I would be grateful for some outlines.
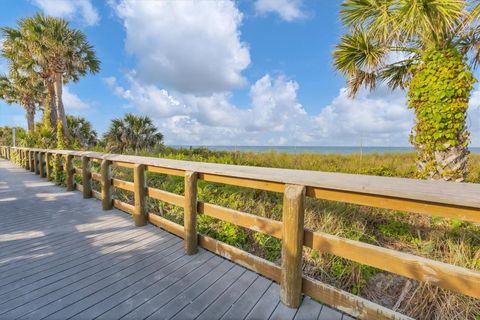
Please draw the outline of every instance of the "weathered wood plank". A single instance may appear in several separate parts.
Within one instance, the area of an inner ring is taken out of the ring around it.
[[[135,210],[135,207],[131,205],[116,199],[113,199],[112,202],[114,207],[118,208],[120,210],[130,214],[133,214]]]
[[[135,164],[133,168],[134,184],[134,211],[132,215],[136,226],[145,226],[148,221],[148,215],[146,207],[146,187],[145,166],[141,164]]]
[[[119,301],[117,305],[107,311],[99,316],[98,319],[118,319],[131,312],[136,313],[135,309],[140,308],[145,303],[165,291],[177,281],[183,278],[199,268],[203,268],[203,264],[207,262],[208,266],[200,271],[202,275],[208,272],[208,267],[211,267],[215,261],[209,261],[213,258],[211,254],[204,252],[193,256],[188,256],[184,255],[178,259],[173,261],[165,270],[165,275],[163,278],[161,273],[156,277],[151,285],[134,294],[123,301]],[[169,275],[174,274],[173,278]]]
[[[212,285],[205,290],[201,294],[196,297],[192,297],[192,302],[188,305],[188,300],[184,303],[185,307],[172,318],[173,319],[181,320],[186,319],[195,319],[214,301],[219,297],[228,289],[232,286],[234,286],[235,282],[245,273],[245,269],[239,266],[235,266],[226,273]]]
[[[282,241],[282,268],[280,284],[281,284],[280,295],[281,302],[292,308],[297,308],[300,306],[302,297],[302,272],[303,244],[304,226],[305,186],[287,185],[285,188],[283,202],[283,214],[282,218],[283,226],[282,232],[283,236]]]
[[[134,192],[134,183],[114,178],[111,179],[111,184],[116,188],[122,189],[128,191]]]
[[[223,268],[227,266],[226,261],[215,256],[203,263],[187,275],[178,279],[159,294],[155,296],[125,316],[124,319],[144,319],[154,314],[161,308],[177,297],[179,293],[183,292],[204,276],[221,266]]]
[[[179,170],[199,172],[200,175],[207,174],[250,180],[254,180],[284,184],[304,185],[308,187],[379,195],[404,199],[408,199],[455,205],[462,207],[480,208],[480,200],[477,196],[480,192],[480,184],[464,183],[460,184],[451,182],[416,180],[403,178],[368,176],[364,175],[285,169],[241,166],[156,158],[123,155],[107,154],[84,151],[29,149],[39,151],[47,151],[60,154],[68,154],[78,156],[84,155],[93,158],[144,164],[148,166],[154,166]],[[271,188],[258,188],[281,192],[279,185]],[[450,196],[455,193],[455,197]]]
[[[282,224],[281,222],[242,212],[235,210],[226,208],[216,205],[200,202],[198,204],[198,212],[212,217],[238,225],[255,231],[262,232],[280,239],[282,238]]]
[[[184,207],[185,203],[185,199],[184,196],[183,196],[173,193],[149,187],[147,189],[147,196],[151,197],[151,198],[163,201],[177,206]]]
[[[279,301],[279,296],[277,293],[280,287],[275,283],[271,283],[270,286],[264,294],[259,300],[255,306],[246,317],[247,320],[262,319],[268,319],[271,315],[278,304],[280,300]]]
[[[204,307],[208,307],[195,319],[200,320],[220,319],[228,310],[252,284],[259,276],[255,273],[247,270],[237,281],[216,300],[211,304]]]
[[[184,193],[184,235],[185,251],[187,255],[197,254],[198,250],[197,218],[197,173],[189,171],[185,173],[184,184],[185,188]]]
[[[102,160],[100,171],[101,169],[100,180],[101,188],[101,192],[102,210],[111,210],[113,206],[112,199],[112,182],[111,165],[111,161],[107,160]]]
[[[444,263],[414,255],[380,247],[327,234],[317,232],[305,231],[305,245],[318,251],[332,254],[357,262],[398,274],[406,277],[425,282],[428,282],[443,288],[459,292],[475,298],[480,298],[480,272]]]
[[[188,319],[193,319],[193,315],[196,314],[195,308],[202,304],[196,304],[197,299],[206,303],[208,303],[209,299],[228,286],[242,274],[244,270],[243,268],[225,260],[219,267],[212,270],[193,285],[179,295],[183,298],[181,299],[174,299],[149,317],[153,319],[160,317],[163,317],[167,319],[175,319],[179,320]],[[187,312],[179,317],[174,316],[183,310]],[[210,296],[201,295],[208,291]],[[193,305],[193,310],[187,307]]]
[[[265,291],[269,288],[272,282],[262,277],[258,277],[254,282],[242,295],[228,310],[222,317],[221,319],[244,319],[249,313],[258,301],[263,295]]]
[[[323,303],[334,307],[337,309],[350,314],[361,319],[390,320],[402,319],[403,320],[413,320],[411,318],[379,305],[365,299],[316,280],[303,276],[303,292],[307,295]]]
[[[309,297],[305,297],[301,306],[298,310],[295,316],[294,320],[303,320],[318,319],[320,313],[322,308],[322,305],[314,301],[310,298]]]
[[[319,314],[318,320],[342,320],[342,313],[328,307],[329,306],[324,306],[321,311],[320,316]]]
[[[0,304],[1,309],[9,310],[9,315],[16,317],[35,305],[45,305],[51,302],[58,297],[62,297],[93,284],[134,264],[150,255],[148,249],[154,246],[158,249],[158,254],[162,254],[166,257],[170,257],[171,254],[179,251],[179,243],[170,238],[163,241],[159,239],[153,239],[143,238],[138,242],[122,247],[111,247],[111,253],[100,258],[104,258],[95,265],[96,260],[79,266],[63,272],[62,276],[52,279],[43,279],[19,290],[15,291],[16,297],[8,300],[8,305]],[[128,257],[118,251],[127,249],[133,250]]]

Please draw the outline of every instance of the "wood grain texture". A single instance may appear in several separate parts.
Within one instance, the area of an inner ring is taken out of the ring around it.
[[[180,207],[184,207],[185,203],[185,197],[174,193],[172,193],[154,188],[148,187],[147,190],[147,196],[152,198],[155,199],[163,201]]]
[[[92,197],[92,193],[91,174],[91,165],[90,158],[86,156],[82,156],[81,158],[82,164],[82,175],[83,195],[83,199],[87,199]]]
[[[451,290],[476,298],[480,298],[480,272],[452,265],[394,250],[388,249],[319,232],[313,232],[306,230],[304,244],[308,247],[312,248],[320,252],[332,254],[346,259],[371,266],[417,280],[430,283],[443,288]]]
[[[184,237],[184,230],[183,226],[182,226],[162,217],[159,216],[155,214],[149,213],[149,221],[150,223],[159,227],[182,238]]]
[[[34,171],[37,176],[40,172],[39,163],[39,152],[41,151],[35,151],[33,152],[34,156]],[[7,159],[9,159],[8,156],[8,148],[7,151]]]
[[[304,276],[303,279],[303,292],[307,295],[320,302],[333,307],[344,312],[360,319],[371,320],[413,320],[413,319],[360,297],[308,277]]]
[[[134,188],[134,209],[133,218],[136,226],[145,226],[148,221],[148,216],[146,208],[146,187],[145,166],[141,164],[135,164],[133,168]]]
[[[162,174],[178,176],[184,177],[185,171],[176,169],[159,167],[149,165],[149,166],[146,167],[146,170],[149,172]]]
[[[283,211],[282,220],[283,224],[282,235],[282,270],[281,277],[280,300],[286,305],[291,308],[297,308],[301,305],[302,291],[302,269],[303,247],[305,199],[305,187],[296,185],[286,185],[283,200]]]
[[[100,180],[101,190],[102,210],[111,210],[113,205],[112,202],[112,186],[111,165],[111,161],[107,160],[102,160],[100,167]]]
[[[30,151],[29,154],[30,152],[30,170],[31,172],[35,172],[35,160],[34,151]]]
[[[67,190],[68,191],[74,190],[74,177],[73,172],[74,174],[73,161],[73,155],[66,155],[65,160],[65,177],[66,181],[65,182]]]
[[[46,175],[44,164],[45,157],[44,156],[45,153],[43,152],[39,152],[38,155],[38,159],[39,163],[38,168],[39,166],[39,173],[40,177],[45,177]]]
[[[46,152],[45,157],[45,165],[46,177],[49,181],[52,177],[52,156],[50,152]]]
[[[112,185],[116,188],[122,189],[128,191],[134,192],[135,189],[134,184],[133,182],[130,182],[114,178],[112,178],[111,181]]]
[[[480,192],[480,184],[420,180],[401,178],[371,176],[354,174],[334,173],[314,171],[256,167],[208,163],[187,161],[101,153],[85,151],[53,150],[48,151],[64,155],[69,154],[77,156],[87,155],[92,158],[124,162],[132,164],[137,163],[153,166],[178,170],[198,172],[200,176],[208,174],[248,180],[275,183],[274,187],[264,187],[280,193],[278,184],[290,184],[303,185],[313,188],[321,188],[331,190],[344,191],[385,196],[403,199],[426,201],[435,203],[456,205],[460,207],[468,207],[480,209],[480,200],[478,196]],[[44,149],[28,149],[39,151],[47,151]],[[455,197],[450,196],[455,193]]]
[[[192,255],[198,253],[198,245],[197,222],[197,172],[186,171],[185,173],[184,184],[185,188],[184,197],[185,202],[184,207],[184,234],[185,253],[188,255]]]
[[[198,213],[202,214],[241,226],[249,229],[267,234],[280,239],[282,238],[282,224],[281,222],[242,212],[236,210],[230,209],[215,205],[202,202],[198,202]]]
[[[127,203],[121,201],[117,199],[113,199],[112,202],[113,206],[116,208],[129,214],[133,214],[135,211],[135,207]]]

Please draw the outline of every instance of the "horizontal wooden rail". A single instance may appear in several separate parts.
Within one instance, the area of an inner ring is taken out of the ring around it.
[[[304,236],[304,245],[321,252],[335,255],[353,261],[407,277],[415,280],[432,283],[440,287],[454,291],[480,299],[480,273],[472,270],[401,252],[372,245],[358,241],[351,240],[328,234],[306,230]]]
[[[133,168],[135,164],[133,163],[126,162],[120,161],[113,161],[112,163],[113,165],[125,168],[128,168],[133,169]]]
[[[202,202],[199,202],[197,212],[203,214],[228,222],[232,223],[239,226],[247,228],[251,230],[264,233],[280,239],[282,238],[282,223],[278,221],[273,220],[250,214],[230,209],[215,205]]]
[[[168,203],[174,205],[182,207],[184,206],[184,196],[179,195],[165,191],[149,187],[147,189],[147,196],[151,197],[151,198],[163,201]]]
[[[183,172],[188,171],[198,172],[198,178],[205,181],[228,184],[276,192],[283,192],[285,184],[305,185],[307,196],[321,199],[337,201],[410,212],[454,218],[476,222],[480,222],[480,184],[417,180],[413,179],[370,176],[364,175],[270,168],[252,167],[197,162],[111,154],[83,151],[57,150],[26,148],[11,148],[15,150],[25,150],[81,157],[86,156],[92,159],[101,160],[105,159],[132,168],[134,164],[145,164],[147,171],[179,176],[183,176]]]
[[[91,174],[92,180],[99,181],[101,181],[101,175],[99,173],[91,172]]]
[[[174,169],[170,168],[165,168],[153,166],[149,165],[151,166],[146,166],[146,170],[149,172],[162,174],[178,176],[184,177],[185,171],[183,170]]]
[[[128,191],[134,192],[134,183],[114,178],[111,179],[111,180],[114,187]]]
[[[102,182],[102,192],[92,191],[93,197],[102,199],[104,210],[111,204],[121,210],[131,214],[145,210],[145,196],[188,209],[188,228],[151,213],[146,216],[149,222],[188,240],[188,252],[195,253],[196,241],[195,213],[202,214],[258,232],[264,233],[282,240],[283,249],[290,246],[287,252],[297,252],[286,265],[279,266],[204,235],[198,235],[198,245],[251,269],[282,284],[282,290],[287,290],[281,301],[288,300],[294,305],[299,301],[294,299],[300,282],[303,293],[362,319],[404,319],[409,318],[364,299],[305,276],[301,279],[289,276],[299,270],[298,260],[301,250],[296,250],[295,242],[323,253],[327,253],[413,279],[426,282],[476,298],[480,298],[480,272],[369,244],[319,232],[302,230],[293,237],[290,230],[301,226],[301,219],[297,220],[304,210],[303,203],[305,196],[314,198],[444,217],[480,222],[480,184],[438,182],[308,171],[223,165],[216,164],[76,151],[0,147],[0,155],[11,158],[12,152],[22,151],[26,158],[21,161],[27,167],[42,165],[30,160],[34,156],[42,162],[46,157],[38,156],[46,152],[66,156],[67,169],[73,156],[88,160],[102,162],[102,174],[90,173],[91,179]],[[292,190],[304,190],[287,197],[290,228],[285,229],[282,222],[203,202],[196,201],[196,179],[211,182],[284,193],[287,186]],[[141,187],[131,182],[110,178],[109,164],[137,170],[136,179],[145,184],[145,172],[188,177],[189,189],[187,196],[179,195],[147,186]],[[134,192],[136,207],[109,196],[110,186]],[[75,187],[81,190],[83,186],[77,183]],[[285,267],[292,271],[286,274]],[[82,174],[82,170],[74,172]]]
[[[132,214],[134,213],[134,206],[116,199],[113,199],[113,206],[120,210],[121,210],[127,213]]]

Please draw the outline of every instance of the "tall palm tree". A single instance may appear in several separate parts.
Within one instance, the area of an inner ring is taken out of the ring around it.
[[[9,77],[0,74],[0,99],[2,99],[9,104],[15,103],[20,105],[25,109],[28,128],[29,132],[33,132],[35,128],[35,115],[36,111],[42,102],[45,92],[43,83],[39,78],[24,76],[14,73]]]
[[[8,27],[3,27],[1,31],[4,38],[1,55],[9,61],[9,65],[10,73],[19,73],[33,77],[39,76],[43,81],[46,92],[48,98],[47,101],[49,104],[51,126],[55,128],[57,121],[57,109],[55,103],[55,92],[52,79],[47,70],[38,65],[33,58],[32,53],[30,50],[28,39],[22,30]]]
[[[113,119],[110,127],[104,136],[106,140],[108,149],[112,152],[118,152],[122,153],[126,151],[131,150],[137,153],[142,150],[151,150],[160,145],[163,139],[163,135],[158,130],[149,117],[145,116],[137,116],[133,114],[127,114],[121,119]]]
[[[381,81],[393,89],[399,88],[408,90],[408,106],[414,110],[416,121],[410,139],[417,151],[417,166],[420,176],[429,178],[461,181],[465,178],[469,139],[465,123],[469,97],[475,80],[470,70],[480,61],[480,45],[479,10],[478,0],[471,3],[464,0],[347,0],[342,5],[341,18],[348,31],[341,39],[334,52],[334,66],[346,76],[351,96],[355,95],[362,86],[372,90]]]
[[[78,144],[79,147],[85,148],[90,147],[95,145],[97,141],[97,133],[92,129],[92,125],[89,121],[82,117],[73,116],[67,115],[67,120],[69,135],[71,140],[73,140],[74,144]]]
[[[70,28],[68,21],[58,18],[37,14],[31,17],[20,20],[18,24],[18,29],[4,28],[2,30],[5,37],[3,55],[13,60],[18,67],[29,72],[37,72],[45,80],[50,98],[54,103],[57,117],[62,123],[64,134],[68,136],[67,123],[62,96],[63,84],[73,81],[78,81],[80,77],[89,73],[97,73],[100,68],[100,63],[91,44],[87,40],[85,34],[78,30]]]

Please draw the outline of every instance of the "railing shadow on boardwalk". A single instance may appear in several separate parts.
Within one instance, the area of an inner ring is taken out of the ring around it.
[[[343,202],[471,221],[476,223],[480,222],[480,184],[462,184],[308,171],[235,166],[77,151],[22,148],[1,148],[2,156],[10,158],[13,151],[21,165],[43,176],[48,176],[52,165],[51,156],[56,155],[63,159],[67,188],[71,190],[75,187],[72,174],[79,173],[82,177],[82,183],[77,186],[85,198],[95,197],[101,199],[103,209],[107,210],[114,206],[132,215],[136,225],[141,226],[149,222],[183,238],[186,254],[195,254],[200,246],[220,255],[280,283],[280,299],[285,305],[295,308],[299,306],[302,293],[326,304],[363,319],[404,319],[408,317],[341,290],[302,275],[301,265],[303,246],[361,263],[417,280],[426,282],[476,298],[480,298],[480,272],[336,236],[304,229],[303,222],[305,197]],[[198,178],[205,181],[284,193],[283,222],[276,221],[198,201],[196,195],[196,186]],[[196,232],[196,214],[203,214],[282,239],[282,267],[208,237]],[[145,203],[147,196],[185,208],[185,224],[181,226],[155,215],[147,213]],[[179,195],[148,187],[144,177],[146,171],[185,177],[185,195]],[[111,165],[132,169],[134,177],[133,183],[111,178]],[[134,192],[135,206],[111,198],[111,191],[113,187]],[[101,163],[101,174],[91,172],[89,166],[93,160]],[[91,187],[92,179],[101,183],[101,193],[93,191]],[[78,157],[82,163],[82,169],[73,167],[73,157]]]

